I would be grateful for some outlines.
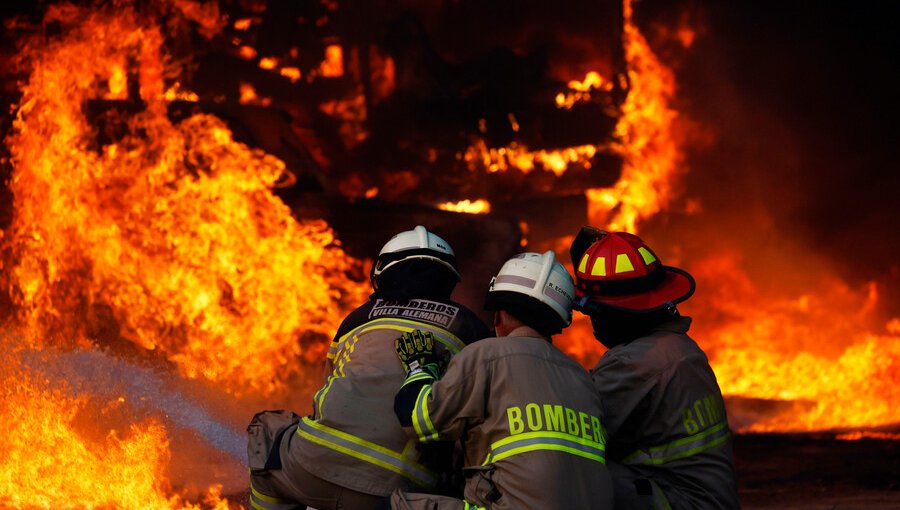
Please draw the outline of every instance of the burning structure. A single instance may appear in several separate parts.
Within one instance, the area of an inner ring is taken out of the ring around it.
[[[411,3],[302,1],[56,3],[11,10],[4,20],[3,94],[13,111],[2,120],[5,186],[0,205],[0,286],[3,395],[0,416],[16,427],[0,461],[0,503],[10,506],[57,506],[76,499],[89,507],[234,507],[222,494],[240,491],[239,432],[254,408],[281,406],[303,410],[319,379],[319,361],[342,313],[365,298],[367,262],[388,233],[422,222],[444,234],[459,251],[466,281],[458,298],[478,309],[486,280],[506,256],[524,246],[565,252],[566,236],[585,223],[626,230],[643,229],[674,246],[665,259],[691,269],[702,288],[687,314],[697,317],[696,337],[710,355],[738,431],[839,430],[890,436],[897,422],[899,319],[884,307],[879,283],[854,286],[834,277],[789,283],[815,291],[775,292],[755,278],[745,244],[731,238],[714,251],[695,249],[675,225],[653,226],[666,211],[690,220],[702,216],[703,202],[682,198],[686,141],[697,138],[677,112],[675,73],[655,53],[635,21],[631,2],[574,3],[554,11],[470,2]],[[586,322],[574,324],[559,342],[588,366],[601,354]],[[655,34],[683,51],[694,43],[695,30],[683,21]],[[804,257],[803,264],[828,272],[828,262]],[[761,337],[779,348],[759,350]],[[770,257],[758,263],[798,264]]]

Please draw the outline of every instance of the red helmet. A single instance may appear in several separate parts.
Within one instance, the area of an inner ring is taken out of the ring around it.
[[[587,313],[591,306],[606,306],[627,311],[646,312],[673,308],[676,304],[689,298],[695,290],[695,282],[689,273],[677,268],[664,266],[656,255],[638,236],[624,232],[603,233],[580,256],[575,262],[576,290],[576,306]]]

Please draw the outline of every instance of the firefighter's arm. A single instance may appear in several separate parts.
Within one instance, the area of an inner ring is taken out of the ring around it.
[[[478,363],[471,350],[465,348],[451,360],[440,380],[423,371],[409,376],[395,398],[395,411],[402,425],[407,428],[407,432],[422,442],[429,442],[441,440],[455,440],[462,436],[467,427],[481,422],[485,415],[484,404],[487,367]]]
[[[413,330],[402,335],[395,340],[395,350],[407,376],[401,388],[395,396],[394,409],[400,423],[411,436],[412,434],[414,406],[419,395],[426,387],[429,391],[431,383],[441,375],[444,368],[440,357],[434,350],[435,339],[431,333],[418,330]]]

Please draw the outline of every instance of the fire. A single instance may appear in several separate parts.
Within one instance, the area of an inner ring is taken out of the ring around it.
[[[470,214],[485,214],[490,212],[491,208],[491,204],[487,200],[481,199],[474,200],[474,201],[466,199],[458,202],[448,202],[440,204],[437,207],[442,210],[452,211]]]
[[[10,187],[14,196],[14,221],[2,235],[0,284],[16,306],[15,333],[23,337],[19,349],[91,349],[128,340],[136,351],[168,361],[183,377],[204,381],[231,395],[271,395],[302,374],[308,362],[317,368],[346,302],[362,302],[364,287],[348,277],[360,264],[344,254],[330,227],[321,220],[298,221],[271,190],[286,167],[278,159],[234,141],[226,124],[211,115],[197,114],[175,124],[166,115],[167,103],[179,88],[165,77],[178,75],[163,53],[164,33],[128,4],[105,8],[50,7],[46,18],[59,21],[59,34],[23,41],[20,64],[28,71],[8,144],[12,169]],[[128,508],[193,507],[167,484],[168,440],[164,425],[152,418],[97,437],[95,419],[83,438],[73,420],[82,413],[96,413],[104,402],[68,391],[62,380],[34,379],[16,367],[14,351],[4,338],[2,418],[17,431],[4,443],[0,472],[0,502],[5,506],[116,506]],[[117,103],[98,103],[115,121],[101,139],[84,106],[108,95],[142,107],[138,113],[117,113]],[[207,494],[204,506],[226,508],[213,487]]]
[[[888,425],[900,423],[900,365],[900,335],[892,326],[897,318],[881,324],[877,311],[878,287],[874,283],[861,290],[855,290],[840,281],[825,279],[814,283],[809,292],[800,294],[764,292],[740,271],[740,255],[727,255],[700,261],[694,272],[699,282],[707,284],[697,315],[697,338],[710,339],[706,345],[724,395],[791,403],[742,429],[750,431],[820,430],[824,429]]]
[[[337,44],[327,45],[325,52],[325,57],[322,62],[319,70],[322,76],[335,78],[343,76],[344,72],[343,50],[341,46]]]
[[[739,431],[794,431],[886,426],[900,424],[900,368],[895,360],[900,359],[900,318],[884,318],[878,314],[878,284],[857,291],[835,278],[812,282],[801,292],[762,290],[745,272],[736,254],[702,258],[690,265],[701,291],[682,308],[696,319],[692,332],[708,353],[724,394],[738,407],[742,398],[771,402],[763,416],[746,419],[739,412],[731,412]],[[675,89],[674,73],[658,60],[632,20],[631,4],[626,0],[624,34],[629,90],[616,131],[617,143],[611,148],[624,156],[622,176],[613,188],[588,190],[589,222],[613,230],[637,231],[640,222],[666,209],[673,198],[683,157],[674,123],[678,115],[672,106]],[[590,322],[578,315],[575,322],[562,336],[563,349],[591,367],[604,350],[592,338]],[[584,96],[577,95],[607,82],[587,80],[570,84],[573,93],[557,96],[557,104],[563,108]],[[809,267],[809,255],[786,261],[770,261],[770,273],[789,271],[800,260]],[[684,48],[692,45],[694,32],[682,25],[676,35]],[[893,438],[889,435],[844,435],[844,440],[865,437]],[[687,205],[698,211],[697,202]]]
[[[583,81],[571,80],[568,85],[570,92],[559,92],[555,98],[557,107],[565,109],[571,109],[576,103],[590,100],[591,90],[598,89],[609,92],[613,87],[611,82],[606,80],[598,73],[594,71],[588,72]]]
[[[675,80],[672,71],[658,60],[646,40],[632,20],[632,8],[630,0],[624,1],[624,22],[623,33],[629,85],[629,93],[621,109],[621,115],[615,131],[618,142],[612,148],[625,157],[620,180],[610,189],[592,189],[587,191],[590,223],[597,225],[604,225],[610,230],[621,230],[636,232],[639,221],[654,215],[666,206],[672,197],[672,189],[682,157],[674,133],[673,122],[677,114],[671,105],[675,90]]]
[[[613,187],[587,190],[589,223],[612,230],[638,231],[639,221],[653,216],[666,208],[672,197],[672,185],[678,177],[677,168],[682,158],[681,151],[674,133],[674,120],[677,114],[671,105],[675,91],[675,80],[672,71],[659,60],[632,19],[632,8],[630,0],[625,0],[623,36],[629,87],[615,131],[617,141],[610,149],[624,157],[621,178]],[[593,339],[591,323],[584,315],[576,314],[573,324],[563,333],[561,342],[566,352],[580,360],[586,366],[592,366],[605,349]],[[586,100],[592,90],[601,89],[605,90],[612,86],[610,81],[595,73],[589,73],[582,82],[574,81],[569,83],[570,93],[558,95],[556,101],[559,107],[566,108],[578,101]],[[557,249],[557,253],[565,253],[566,249]]]

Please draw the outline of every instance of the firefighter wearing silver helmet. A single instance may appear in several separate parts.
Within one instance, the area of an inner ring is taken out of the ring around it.
[[[585,370],[551,344],[551,336],[571,324],[574,289],[572,278],[550,250],[543,254],[526,252],[507,261],[491,283],[486,299],[486,309],[494,311],[495,336],[467,346],[448,363],[444,374],[441,358],[432,351],[435,343],[428,332],[412,331],[396,339],[397,354],[409,373],[395,400],[394,409],[408,434],[421,442],[463,439],[466,480],[464,500],[396,490],[390,500],[394,509],[521,509],[576,508],[607,509],[612,507],[611,480],[605,464],[605,435],[600,401]]]
[[[399,335],[410,330],[428,331],[437,354],[450,357],[466,345],[489,335],[489,330],[471,310],[449,298],[460,277],[451,245],[421,225],[393,236],[382,248],[370,274],[374,291],[369,301],[350,313],[340,326],[327,353],[323,386],[314,394],[312,414],[301,419],[288,412],[264,412],[257,415],[247,430],[250,434],[251,500],[252,507],[279,510],[305,505],[321,509],[373,509],[395,489],[448,490],[440,485],[447,477],[440,469],[449,465],[452,442],[422,448],[404,434],[392,410],[393,396],[404,381],[405,371],[396,358],[394,342]]]

